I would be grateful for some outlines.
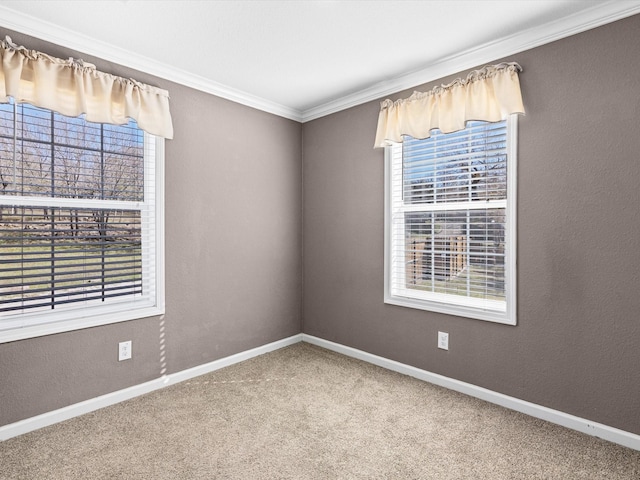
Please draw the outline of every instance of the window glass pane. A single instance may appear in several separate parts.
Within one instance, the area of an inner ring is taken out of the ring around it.
[[[55,145],[54,150],[53,172],[55,180],[51,196],[71,198],[101,198],[101,156],[99,151],[92,151],[79,148]]]
[[[51,175],[50,146],[36,142],[25,140],[20,141],[15,147],[14,152],[13,140],[6,140],[7,150],[3,150],[0,159],[0,174],[2,178],[2,194],[27,195],[43,196],[48,194],[51,190]]]
[[[106,301],[117,297],[134,296],[142,293],[141,223],[140,212],[126,210],[17,207],[1,206],[0,211],[0,316],[24,310],[51,309],[64,304],[93,300]]]
[[[503,209],[471,210],[428,213],[413,213],[405,215],[404,241],[406,286],[412,289],[494,300],[505,300],[505,292],[504,270],[505,264],[505,218]]]
[[[434,131],[429,139],[421,140],[406,137],[403,144],[403,198],[408,204],[456,202],[506,199],[506,126],[504,122],[495,123],[471,122],[465,130],[444,135],[438,130]]]
[[[60,198],[86,198],[129,201],[142,201],[144,192],[144,135],[134,122],[122,126],[104,125],[88,122],[82,117],[71,118],[28,105],[3,104],[0,110],[0,195],[42,196]]]
[[[142,160],[143,154],[141,150],[140,156],[120,153],[105,153],[105,158],[103,170],[103,186],[102,195],[104,199],[113,200],[120,200],[139,201],[143,200],[144,186],[144,165]]]
[[[16,104],[17,124],[17,136],[22,139],[44,142],[48,144],[51,143],[51,128],[53,112],[43,109],[38,108],[28,104]]]

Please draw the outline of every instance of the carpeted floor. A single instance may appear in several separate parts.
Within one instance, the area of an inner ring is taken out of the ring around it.
[[[300,343],[147,395],[0,443],[0,478],[5,479],[346,479],[640,479],[640,452],[560,427],[436,386],[307,344]]]

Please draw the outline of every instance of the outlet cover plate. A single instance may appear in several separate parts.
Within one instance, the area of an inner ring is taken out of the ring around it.
[[[438,348],[446,350],[450,349],[449,348],[449,334],[446,332],[440,332],[439,330],[438,335]]]
[[[123,342],[119,343],[118,357],[118,361],[122,361],[124,360],[131,359],[132,355],[132,341],[127,341]]]

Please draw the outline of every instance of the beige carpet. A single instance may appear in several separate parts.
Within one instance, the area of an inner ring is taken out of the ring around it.
[[[640,452],[612,444],[319,348],[301,343],[197,378],[187,382],[0,443],[0,479],[421,479],[640,479]]]

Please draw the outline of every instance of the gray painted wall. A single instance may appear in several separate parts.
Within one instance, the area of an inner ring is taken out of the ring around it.
[[[383,152],[372,148],[379,105],[374,101],[300,126],[296,123],[5,30],[18,43],[62,57],[75,56],[96,63],[100,69],[169,89],[177,138],[166,143],[166,254],[167,312],[165,318],[168,374],[304,331],[317,336],[536,403],[640,434],[640,385],[636,372],[640,359],[638,272],[640,268],[639,168],[640,69],[636,62],[640,44],[640,15],[507,58],[524,66],[521,80],[527,113],[519,122],[519,325],[512,327],[383,304]],[[0,345],[0,426],[160,376],[160,318],[150,318]],[[133,339],[133,360],[117,363],[117,342]],[[450,332],[450,351],[436,349],[436,331]],[[405,98],[411,92],[400,92],[392,98]]]
[[[640,270],[640,76],[640,16],[636,16],[504,59],[519,62],[524,70],[520,77],[527,115],[519,120],[518,325],[513,327],[383,304],[383,151],[372,148],[380,103],[372,102],[304,124],[304,332],[548,407],[640,434],[640,302],[638,274]],[[450,332],[450,351],[436,349],[437,330]],[[463,72],[418,88],[422,91],[467,73]],[[409,97],[409,91],[392,95],[393,99]]]
[[[166,283],[165,348],[167,373],[175,372],[300,333],[301,327],[301,125],[297,123],[65,49],[14,32],[2,31],[2,35],[9,34],[15,42],[62,58],[79,57],[96,64],[101,70],[169,89],[176,138],[166,142]],[[0,344],[0,426],[159,377],[162,365],[160,354],[160,318],[148,318],[106,326],[9,343]],[[129,339],[133,341],[133,359],[125,362],[117,362],[117,343]]]

